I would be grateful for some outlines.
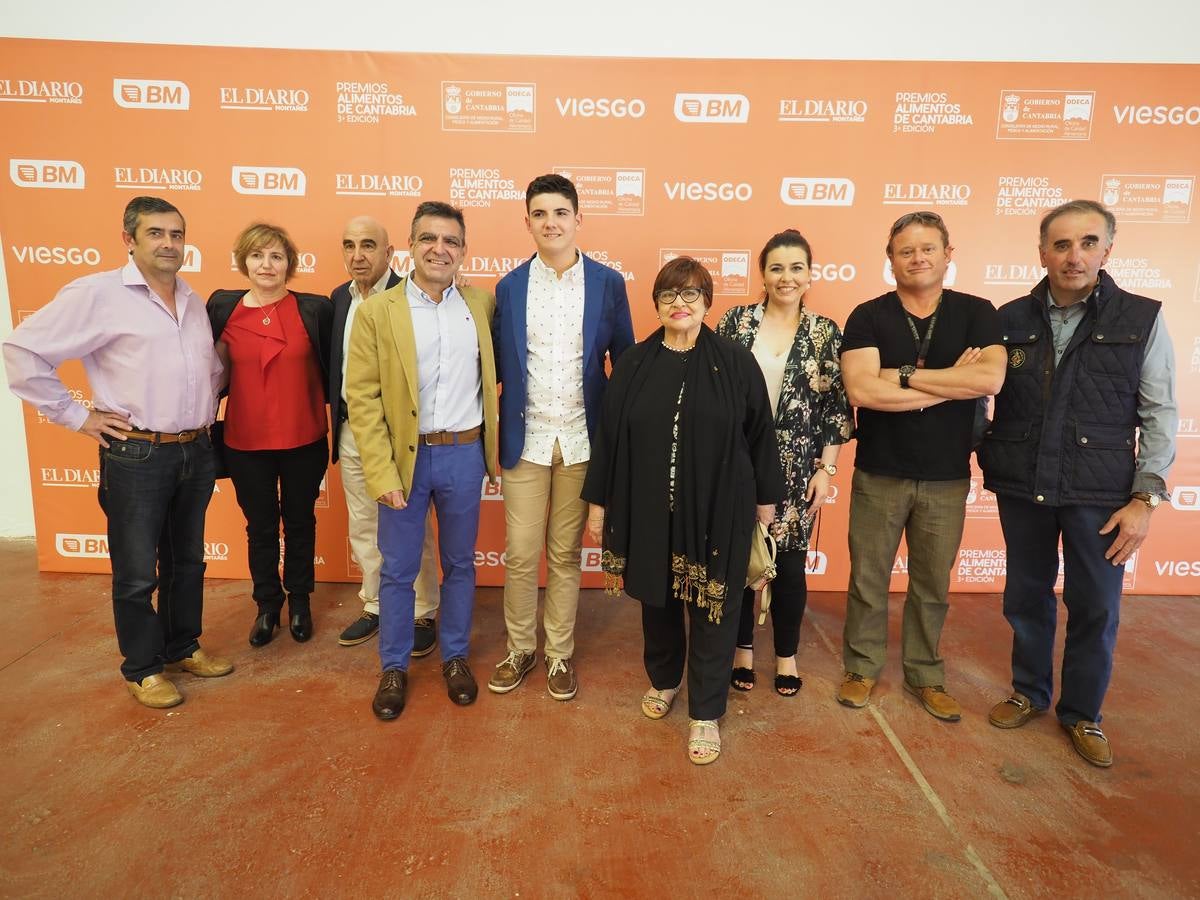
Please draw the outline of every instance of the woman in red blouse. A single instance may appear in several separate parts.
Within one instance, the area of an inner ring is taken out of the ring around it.
[[[287,285],[299,262],[297,248],[284,229],[261,223],[247,227],[236,240],[233,256],[240,271],[250,280],[249,290],[217,290],[207,304],[217,350],[230,376],[224,426],[225,462],[247,524],[249,566],[258,613],[249,636],[251,646],[262,646],[272,641],[287,592],[290,631],[296,642],[308,641],[313,631],[309,597],[314,587],[315,505],[328,461],[326,397],[332,306],[326,297],[288,291]],[[282,581],[279,569],[279,526],[282,519],[285,544]]]

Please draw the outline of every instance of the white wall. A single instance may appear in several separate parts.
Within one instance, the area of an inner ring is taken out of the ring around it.
[[[555,4],[477,0],[419,5],[369,0],[337,4],[217,1],[174,5],[118,0],[61,0],[53,3],[1,0],[0,36],[68,40],[355,50],[595,56],[1107,62],[1200,64],[1200,5],[1191,0],[1145,0],[1135,5],[1116,0],[1051,6],[1044,1],[1012,0],[1002,4],[943,1],[927,4],[904,4],[891,0],[807,3],[788,0],[692,0],[686,3],[623,0]],[[32,535],[33,519],[23,425],[18,404],[6,390],[0,397],[0,536]],[[0,258],[0,309],[8,310],[7,284]],[[10,332],[9,315],[0,315],[0,337]]]

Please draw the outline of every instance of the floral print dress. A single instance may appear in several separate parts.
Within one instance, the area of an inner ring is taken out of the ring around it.
[[[842,381],[839,361],[842,339],[840,328],[828,318],[802,308],[801,320],[786,362],[775,417],[780,460],[787,486],[787,498],[778,506],[772,531],[780,551],[807,550],[812,520],[807,517],[805,496],[814,465],[826,446],[847,443],[853,435],[853,415]],[[764,314],[765,303],[732,307],[722,317],[716,330],[719,334],[751,349]]]

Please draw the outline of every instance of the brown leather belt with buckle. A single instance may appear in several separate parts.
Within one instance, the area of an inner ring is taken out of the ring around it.
[[[168,433],[131,430],[124,432],[128,438],[148,441],[158,444],[181,443],[188,443],[196,440],[199,436],[208,432],[208,427],[175,433]]]
[[[418,435],[420,443],[431,446],[465,444],[470,443],[478,439],[481,433],[481,427],[477,427],[460,432],[442,431]]]

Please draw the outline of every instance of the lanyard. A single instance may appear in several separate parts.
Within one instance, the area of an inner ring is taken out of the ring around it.
[[[924,368],[933,334],[937,323],[942,295],[939,295],[938,301],[923,339],[920,337],[912,315],[904,308],[907,323],[917,349],[916,368]]]

